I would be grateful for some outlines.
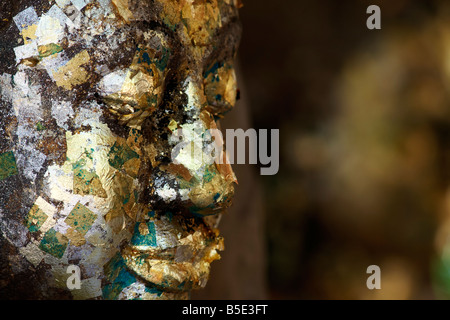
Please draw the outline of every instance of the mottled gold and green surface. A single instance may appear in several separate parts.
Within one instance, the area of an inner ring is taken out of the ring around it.
[[[206,161],[210,158],[199,139],[211,128],[217,128],[216,120],[233,107],[237,93],[233,64],[240,36],[237,5],[233,0],[196,1],[92,0],[50,1],[28,0],[10,8],[0,30],[2,46],[0,53],[0,123],[5,133],[0,141],[0,188],[2,192],[0,201],[1,261],[10,261],[1,269],[0,296],[63,299],[185,299],[191,290],[204,287],[208,280],[211,262],[220,258],[218,251],[223,250],[223,240],[213,220],[205,216],[223,214],[231,204],[236,179],[230,166]],[[172,136],[179,128],[189,132],[186,143],[200,145],[195,159],[183,150],[171,154],[176,144]],[[68,265],[80,266],[81,273],[81,290],[69,290],[66,285]],[[31,279],[25,287],[18,279]]]

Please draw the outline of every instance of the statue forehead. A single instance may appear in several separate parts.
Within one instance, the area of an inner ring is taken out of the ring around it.
[[[216,31],[223,25],[237,17],[237,9],[241,6],[239,0],[53,0],[49,1],[37,0],[26,6],[21,5],[23,1],[19,0],[19,4],[12,7],[5,21],[14,20],[20,31],[26,26],[30,25],[38,19],[42,14],[48,14],[59,20],[63,24],[68,17],[72,22],[68,21],[70,25],[76,24],[75,20],[85,15],[98,24],[108,24],[117,26],[124,23],[129,24],[137,21],[158,22],[173,30],[184,32],[190,36],[194,44],[202,42],[201,38]],[[86,22],[81,19],[81,23]]]
[[[207,44],[215,31],[222,26],[222,22],[220,12],[219,3],[217,0],[207,1],[197,0],[177,1],[171,0],[167,1],[161,0],[157,0],[163,7],[160,16],[166,25],[172,28],[182,23],[184,27],[182,29],[188,36],[194,45],[203,45]]]
[[[33,67],[37,64],[48,71],[53,80],[58,80],[59,74],[54,77],[53,71],[57,71],[58,61],[65,65],[66,69],[72,67],[85,73],[84,79],[88,77],[87,73],[78,67],[82,65],[108,64],[109,59],[125,65],[138,45],[155,43],[155,37],[149,35],[160,34],[158,43],[169,46],[177,43],[188,50],[180,50],[193,61],[210,64],[213,59],[226,60],[232,57],[238,44],[236,36],[232,42],[223,35],[240,34],[240,28],[237,18],[237,0],[57,0],[49,2],[36,0],[32,6],[24,7],[11,18],[18,30],[8,34],[16,34],[17,38],[10,42],[17,64],[23,64]],[[215,47],[219,47],[222,42],[228,44],[226,50],[213,54]],[[70,59],[69,63],[54,58]],[[65,84],[66,89],[72,89],[71,84]],[[230,25],[237,27],[233,30],[227,29]],[[62,80],[68,77],[63,74]],[[150,33],[153,29],[157,33]],[[83,83],[81,77],[78,82]]]
[[[238,6],[235,0],[62,0],[55,0],[44,5],[38,1],[39,5],[30,6],[15,14],[13,20],[19,32],[14,50],[17,60],[25,58],[24,54],[33,49],[32,42],[37,42],[40,56],[53,54],[56,46],[65,48],[74,46],[78,43],[85,47],[90,47],[94,48],[92,39],[100,37],[110,42],[115,40],[108,40],[112,38],[118,39],[121,44],[116,51],[120,52],[128,46],[123,47],[124,39],[128,39],[135,43],[145,43],[148,38],[138,36],[151,30],[157,30],[170,38],[184,47],[191,47],[189,54],[194,54],[193,59],[200,59],[209,53],[223,41],[223,34],[234,34],[239,40],[240,29],[237,10]],[[229,45],[232,56],[234,51],[231,47],[237,47],[237,41],[226,41]],[[230,25],[234,26],[233,30],[226,28]],[[62,43],[67,36],[69,42]],[[28,45],[18,48],[21,44]],[[220,32],[226,29],[228,32]]]
[[[199,46],[206,46],[211,44],[215,35],[221,27],[234,20],[237,16],[237,0],[155,0],[151,2],[140,0],[112,0],[112,3],[120,16],[127,22],[143,20],[157,21],[170,30],[176,32],[181,40],[190,45]],[[148,10],[141,10],[146,7]]]

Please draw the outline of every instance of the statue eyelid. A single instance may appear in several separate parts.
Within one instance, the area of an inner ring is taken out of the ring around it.
[[[239,92],[237,88],[237,83],[233,65],[228,62],[215,62],[204,74],[204,90],[208,103],[207,109],[215,115],[220,117],[221,116],[232,109],[236,101],[239,96]]]

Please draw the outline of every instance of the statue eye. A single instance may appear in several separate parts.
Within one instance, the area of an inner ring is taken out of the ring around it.
[[[163,87],[159,74],[154,75],[149,72],[144,72],[138,67],[132,65],[130,68],[113,72],[107,75],[101,79],[97,86],[98,94],[102,102],[106,104],[107,110],[117,118],[122,124],[139,129],[146,117],[154,111],[162,99]]]
[[[208,104],[207,110],[216,116],[221,117],[233,108],[235,104],[237,96],[237,84],[235,72],[232,63],[214,63],[204,74],[204,89]]]
[[[109,106],[108,111],[117,116],[120,117],[131,115],[139,111],[139,109],[122,100],[115,99],[107,97],[102,100]]]
[[[165,88],[165,78],[168,71],[167,65],[170,58],[170,49],[163,45],[166,43],[155,33],[150,32],[147,36],[151,39],[151,46],[140,45],[137,49],[130,65],[126,68],[114,71],[104,76],[99,82],[97,86],[97,90],[102,102],[107,105],[107,110],[117,118],[123,124],[135,128],[140,129],[143,122],[158,106],[162,100]]]
[[[150,114],[150,110],[145,110],[139,107],[137,103],[131,99],[124,98],[120,98],[112,96],[101,98],[101,99],[107,106],[107,111],[118,119],[120,123],[128,126],[133,128],[140,129],[142,123],[145,118]]]

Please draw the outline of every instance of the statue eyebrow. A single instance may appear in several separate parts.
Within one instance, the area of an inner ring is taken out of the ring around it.
[[[238,48],[241,37],[242,30],[242,26],[240,21],[237,16],[231,19],[221,26],[216,32],[213,37],[214,44],[214,48],[206,58],[205,56],[204,65],[207,66],[211,65],[214,61],[225,60],[234,56]],[[224,46],[217,44],[220,43],[226,43],[224,51]]]
[[[224,61],[232,59],[235,55],[237,51],[241,36],[242,26],[238,16],[233,16],[219,28],[215,32],[212,37],[211,50],[208,50],[207,54],[203,59],[203,66],[207,67],[218,61]],[[177,60],[181,58],[182,52],[184,49],[184,44],[178,33],[173,29],[160,20],[153,19],[151,20],[144,20],[136,21],[133,23],[136,29],[141,30],[152,30],[160,32],[167,35],[167,41],[170,46],[180,48],[171,59]],[[140,40],[135,39],[136,46]]]
[[[135,26],[139,28],[137,29],[146,30],[152,30],[159,31],[163,33],[168,35],[171,43],[174,40],[177,44],[181,44],[181,40],[179,38],[177,33],[169,27],[163,23],[157,20],[152,20],[148,21],[138,21]],[[143,28],[142,29],[139,27],[143,26]]]
[[[168,35],[172,43],[178,45],[182,46],[182,42],[177,32],[162,22],[158,20],[151,20],[149,21],[141,21],[137,22],[137,26],[141,25],[145,27],[142,29],[155,30],[160,31]],[[213,40],[224,38],[231,30],[238,31],[240,37],[242,27],[240,21],[237,16],[233,17],[219,28],[217,30],[213,36]]]

